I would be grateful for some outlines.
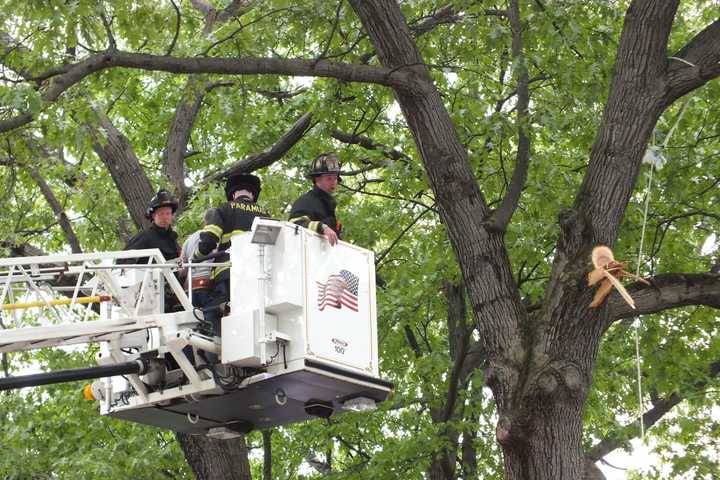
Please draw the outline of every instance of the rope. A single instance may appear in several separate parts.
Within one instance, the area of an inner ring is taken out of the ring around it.
[[[641,438],[644,443],[645,437],[643,414],[643,403],[640,348],[640,330],[641,326],[640,317],[635,317],[634,324],[635,347],[638,401],[638,420],[640,427]],[[647,182],[640,242],[636,267],[636,276],[640,276],[640,267],[643,255],[643,250],[646,231],[650,199],[652,191],[652,185],[655,162],[650,162],[650,169]],[[683,105],[675,122],[668,133],[661,147],[664,151],[679,124],[683,116],[690,101],[689,97]],[[654,148],[654,133],[651,140]]]
[[[638,419],[640,426],[641,438],[644,442],[643,402],[641,372],[640,339],[640,331],[641,323],[639,317],[635,317],[634,327],[636,363],[637,384],[638,396]],[[636,265],[636,276],[640,275],[640,263],[642,259],[644,241],[646,232],[648,210],[651,194],[652,182],[654,167],[654,163],[651,163],[646,192],[642,226],[640,244],[638,251],[638,257]]]

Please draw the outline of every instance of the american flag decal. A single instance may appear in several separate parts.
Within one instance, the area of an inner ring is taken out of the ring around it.
[[[323,311],[327,306],[340,309],[344,306],[356,312],[358,311],[358,290],[359,278],[347,270],[341,270],[338,275],[330,275],[325,283],[315,281],[318,286],[318,295],[317,302],[319,311]]]

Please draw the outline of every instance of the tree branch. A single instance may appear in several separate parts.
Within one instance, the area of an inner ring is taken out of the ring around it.
[[[662,100],[663,84],[657,80],[664,76],[667,65],[666,46],[679,0],[669,0],[662,2],[651,0],[634,0],[628,10],[618,48],[611,87],[602,122],[592,149],[589,166],[576,198],[576,208],[588,225],[575,229],[576,235],[572,240],[566,239],[574,245],[563,246],[564,238],[558,251],[570,250],[570,255],[576,255],[578,249],[597,244],[613,245],[615,240],[640,169],[642,158],[652,131],[664,108]]]
[[[82,253],[82,249],[78,238],[74,231],[73,227],[62,206],[54,194],[52,190],[40,173],[37,167],[33,165],[28,168],[29,173],[40,189],[43,195],[50,206],[62,229],[66,239],[70,245],[72,253]]]
[[[11,35],[4,31],[0,31],[0,63],[6,66],[20,77],[26,79],[32,76],[32,71],[24,65],[16,65],[16,62],[12,61],[11,55],[15,52],[22,54],[28,53],[28,49],[20,42],[16,41]]]
[[[311,112],[307,112],[295,122],[291,128],[274,144],[267,150],[239,161],[224,170],[211,175],[204,179],[204,183],[219,180],[237,173],[248,173],[271,164],[284,155],[301,139],[310,127],[312,116]]]
[[[377,256],[376,261],[377,269],[379,269],[384,259],[411,228],[427,213],[432,210],[430,208],[426,208],[412,220],[383,252]]]
[[[188,199],[188,190],[185,184],[185,162],[188,143],[196,120],[206,94],[218,86],[233,85],[229,82],[205,82],[198,74],[192,74],[187,79],[183,91],[182,97],[176,107],[174,116],[167,137],[162,157],[162,169],[164,176],[170,179],[179,202],[178,213],[183,211]],[[214,9],[205,16],[207,21],[211,16],[214,20],[205,26],[205,30],[207,34],[239,12],[240,7],[251,2],[243,2],[233,1],[226,9],[219,13]],[[172,5],[176,8],[178,20],[175,37],[170,49],[166,55],[169,55],[176,41],[180,23],[180,12],[173,0]],[[213,8],[205,3],[204,7]]]
[[[520,365],[525,355],[520,328],[526,315],[515,285],[506,249],[499,234],[489,231],[484,223],[490,211],[467,158],[467,153],[458,136],[456,128],[413,40],[397,1],[393,0],[348,0],[366,30],[383,66],[395,69],[412,69],[427,89],[421,93],[394,87],[396,98],[411,131],[434,193],[440,216],[461,269],[484,351],[486,352],[490,370],[494,377],[487,382],[494,385],[504,384],[514,372],[508,365]]]
[[[153,194],[153,187],[126,136],[120,132],[100,109],[94,109],[98,119],[98,125],[87,125],[94,137],[93,149],[107,167],[135,225],[139,229],[149,224],[149,220],[145,218],[146,206]]]
[[[667,74],[668,88],[664,102],[669,105],[679,98],[720,75],[720,20],[716,20],[699,33],[687,44],[668,59],[668,69]]]
[[[520,197],[526,182],[529,165],[530,147],[528,108],[529,102],[529,75],[523,52],[522,35],[522,25],[518,0],[512,0],[508,11],[512,32],[512,55],[517,74],[517,91],[518,97],[516,107],[516,124],[518,139],[518,146],[516,154],[516,165],[507,192],[500,205],[493,213],[489,220],[489,226],[496,231],[505,231],[513,215],[519,204]]]
[[[628,292],[632,295],[636,305],[635,311],[615,292],[608,298],[607,306],[609,317],[612,321],[635,316],[656,313],[672,308],[693,305],[702,305],[720,309],[720,274],[708,273],[672,273],[659,275],[650,279],[651,286],[645,286],[639,283],[635,283],[627,287]]]
[[[467,358],[467,350],[469,346],[470,333],[474,330],[467,327],[467,311],[465,297],[465,291],[462,285],[456,285],[446,282],[444,286],[444,291],[447,301],[448,338],[450,345],[450,352],[453,363],[448,380],[448,388],[447,395],[441,418],[443,422],[449,421],[454,413],[460,386],[462,380],[463,366]]]
[[[638,429],[634,422],[623,427],[598,443],[591,448],[587,455],[591,460],[595,461],[599,460],[621,446],[627,440],[636,436]],[[682,395],[675,392],[662,399],[653,400],[653,407],[644,413],[642,417],[643,424],[646,431],[656,423],[675,406],[684,400],[690,392],[684,391]],[[717,377],[720,373],[720,362],[715,362],[710,365],[708,373],[710,378]],[[699,381],[694,383],[693,387],[690,391],[695,392],[703,390],[708,382],[706,381]]]
[[[328,51],[332,42],[332,40],[338,27],[341,17],[341,13],[343,2],[343,0],[339,0],[336,8],[335,17],[330,33],[327,39],[326,43],[321,52],[317,57],[317,59],[321,59],[325,58]]]
[[[401,68],[393,69],[320,60],[316,61],[300,59],[264,58],[247,57],[243,58],[180,58],[116,51],[106,51],[91,56],[80,62],[65,66],[52,68],[36,77],[42,79],[53,78],[41,98],[46,102],[55,102],[62,93],[89,75],[103,70],[120,67],[150,71],[162,71],[172,73],[212,73],[244,75],[249,74],[266,74],[327,77],[351,82],[372,83],[389,86],[400,89],[422,92],[427,86],[427,81],[418,79],[411,71]],[[0,132],[10,131],[31,122],[35,118],[32,112],[25,112],[0,122]]]
[[[116,50],[117,44],[112,31],[112,26],[113,18],[112,16],[109,20],[107,19],[104,11],[101,11],[100,14],[101,21],[106,32],[108,40],[108,50]]]
[[[353,145],[358,145],[368,150],[380,150],[384,156],[393,160],[403,160],[410,163],[412,160],[407,154],[382,144],[375,143],[370,137],[342,132],[338,130],[333,130],[330,135],[340,142]]]
[[[176,13],[176,19],[175,32],[172,40],[169,46],[167,51],[165,52],[165,56],[169,56],[173,51],[177,41],[180,32],[181,22],[181,13],[179,9],[174,0],[170,0],[171,3]]]
[[[272,480],[272,429],[266,429],[262,431],[263,449],[263,480]]]
[[[183,210],[187,199],[187,188],[185,184],[185,162],[187,147],[195,121],[200,110],[204,96],[208,92],[204,81],[196,75],[190,75],[186,82],[183,95],[175,109],[175,113],[167,135],[166,141],[161,160],[163,176],[169,179],[180,202],[179,211]]]
[[[414,36],[418,37],[433,30],[440,25],[456,23],[461,21],[465,16],[462,14],[458,14],[452,4],[449,4],[439,9],[432,14],[418,19],[413,23],[409,25],[409,27]]]

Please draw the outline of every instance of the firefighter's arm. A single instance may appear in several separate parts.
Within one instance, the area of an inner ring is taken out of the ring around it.
[[[289,221],[296,224],[320,234],[323,234],[322,222],[312,220],[312,205],[304,195],[296,200],[292,206],[289,217]]]
[[[217,246],[219,241],[222,236],[222,228],[216,225],[208,224],[203,229],[200,234],[200,242],[198,248],[193,257],[194,260],[204,257],[213,251]]]
[[[218,209],[214,209],[206,214],[207,222],[204,228],[200,231],[200,240],[197,251],[193,255],[194,260],[206,256],[216,248],[222,237],[223,231],[223,220]]]
[[[313,221],[306,215],[299,215],[301,216],[290,217],[289,221],[296,224],[313,231],[322,234],[324,229],[322,222],[317,221]]]
[[[145,243],[145,237],[142,231],[135,235],[128,241],[123,250],[133,250],[149,248]],[[119,264],[133,264],[137,262],[138,258],[127,258],[125,259],[119,259],[114,263]]]

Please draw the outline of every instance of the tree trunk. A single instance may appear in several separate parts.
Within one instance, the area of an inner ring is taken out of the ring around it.
[[[211,439],[204,436],[176,433],[176,438],[182,449],[187,460],[198,480],[251,480],[251,473],[244,436],[230,440],[221,440]]]
[[[351,0],[351,4],[367,30],[384,67],[413,72],[425,86],[423,94],[395,89],[396,96],[413,135],[438,203],[439,211],[461,268],[480,337],[479,342],[486,359],[485,378],[493,392],[499,415],[497,437],[504,450],[506,479],[533,479],[582,478],[584,464],[581,445],[582,415],[587,380],[571,362],[558,361],[557,365],[547,365],[554,359],[541,355],[530,365],[530,353],[535,334],[519,297],[503,242],[503,233],[490,227],[485,222],[491,212],[480,191],[450,117],[431,79],[395,0]],[[584,350],[586,359],[594,359],[595,348],[585,348],[582,343],[572,346]],[[581,371],[590,371],[587,361]],[[569,379],[562,379],[565,371]]]

